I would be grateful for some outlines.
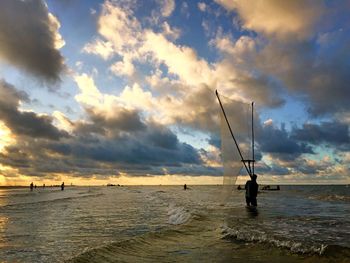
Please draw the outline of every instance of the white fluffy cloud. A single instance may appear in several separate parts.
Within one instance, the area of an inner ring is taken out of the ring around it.
[[[205,12],[207,6],[206,5],[204,2],[199,2],[197,5],[199,10],[203,12]]]
[[[163,34],[167,36],[168,36],[173,39],[178,39],[181,33],[181,31],[177,28],[172,28],[166,21],[162,24]]]
[[[145,81],[157,92],[157,97],[152,99],[153,106],[155,110],[148,113],[159,122],[169,124],[181,122],[192,127],[205,127],[211,129],[203,123],[212,121],[214,107],[205,107],[209,103],[215,103],[208,98],[213,97],[215,89],[230,93],[232,98],[242,100],[253,97],[259,103],[271,105],[278,105],[282,102],[274,95],[269,93],[268,84],[266,80],[258,80],[242,67],[244,61],[255,56],[256,41],[252,37],[243,36],[234,42],[226,36],[217,37],[213,42],[216,48],[224,55],[222,60],[212,64],[208,63],[205,59],[199,57],[193,48],[176,44],[172,41],[178,37],[179,33],[166,22],[161,23],[162,33],[158,33],[150,28],[146,28],[134,17],[131,9],[122,7],[117,4],[107,1],[104,5],[98,21],[100,37],[104,38],[104,43],[110,43],[114,53],[121,57],[121,60],[114,62],[110,68],[113,73],[119,76],[133,77],[138,69],[135,65],[136,62],[152,67],[151,74],[145,77]],[[194,105],[193,100],[197,95],[202,97],[201,105]],[[201,120],[196,120],[196,112],[199,108],[202,112]],[[159,68],[166,66],[166,73]],[[251,90],[251,86],[258,87]],[[104,54],[100,51],[102,58]]]
[[[133,64],[132,59],[129,55],[124,55],[123,60],[121,61],[119,61],[113,64],[110,69],[116,75],[122,76],[126,76],[131,77],[135,72],[135,68]]]
[[[98,24],[98,30],[101,36],[110,41],[113,46],[114,51],[122,56],[126,52],[127,52],[134,48],[138,44],[139,40],[141,31],[141,26],[138,20],[133,16],[133,12],[129,9],[124,9],[108,1],[103,4],[101,13],[99,17]]]
[[[104,59],[106,60],[110,58],[113,54],[114,53],[112,43],[108,41],[105,41],[100,39],[96,39],[96,40],[92,42],[85,45],[83,49],[84,52],[91,54],[99,55]]]
[[[212,80],[210,65],[204,60],[197,57],[195,50],[185,46],[177,46],[171,42],[166,39],[162,34],[157,34],[149,30],[145,32],[145,41],[142,50],[145,52],[150,52],[160,63],[164,63],[168,68],[169,72],[176,75],[188,85],[197,85],[201,83],[206,83],[210,84]]]
[[[171,15],[175,8],[175,0],[161,0],[159,1],[161,5],[161,14],[165,17],[169,17]]]
[[[152,111],[154,109],[157,113],[157,104],[151,93],[142,89],[137,83],[133,84],[132,87],[125,86],[119,96],[101,92],[96,85],[92,77],[84,73],[84,74],[74,76],[74,79],[81,92],[75,96],[76,100],[83,105],[83,107],[92,111],[105,114],[107,116],[112,117],[114,113],[114,109],[119,108],[125,108],[129,110],[148,110]]]

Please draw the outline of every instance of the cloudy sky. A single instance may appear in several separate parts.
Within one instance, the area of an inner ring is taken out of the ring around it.
[[[210,0],[206,1],[184,0],[108,0],[104,1],[52,0],[1,0],[0,7],[0,185],[26,184],[32,181],[49,184],[63,181],[76,184],[102,184],[108,182],[127,184],[202,184],[222,182],[222,166],[220,146],[220,121],[219,106],[215,96],[216,89],[224,96],[238,103],[254,101],[256,106],[256,169],[261,183],[349,183],[350,145],[349,129],[350,119],[350,1]],[[238,111],[232,124],[238,130],[242,114]],[[239,182],[243,182],[247,177],[241,176]]]

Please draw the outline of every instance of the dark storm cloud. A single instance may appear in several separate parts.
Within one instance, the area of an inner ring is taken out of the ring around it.
[[[195,149],[191,146],[187,144],[179,142],[175,134],[168,129],[164,127],[149,124],[146,130],[142,132],[137,132],[130,134],[125,134],[112,139],[102,138],[95,142],[87,143],[79,143],[79,140],[75,139],[76,143],[71,144],[73,155],[82,157],[97,161],[108,162],[122,163],[131,165],[138,164],[157,166],[179,166],[183,163],[192,163],[196,164],[200,163],[200,159]]]
[[[301,158],[297,158],[294,162],[289,162],[289,167],[300,173],[308,175],[312,174],[314,175],[320,173],[318,172],[327,171],[327,169],[333,170],[332,169],[333,164],[329,161],[320,160],[316,162],[312,161],[308,161],[307,159],[300,157]]]
[[[348,15],[350,10],[350,6],[343,1],[336,4],[329,3],[329,11],[324,13],[323,18],[322,27],[318,28],[313,37],[307,38],[302,40],[292,39],[285,41],[271,37],[266,40],[267,43],[256,56],[255,65],[251,65],[264,74],[273,76],[281,82],[290,93],[300,97],[308,104],[308,110],[313,116],[330,115],[334,113],[350,111],[348,100],[350,96],[350,91],[349,87],[350,77],[348,73],[350,69],[350,29],[348,21]]]
[[[187,173],[194,172],[195,168],[202,165],[202,161],[196,149],[185,143],[181,143],[173,132],[167,128],[155,123],[148,123],[142,122],[144,128],[140,130],[130,130],[126,133],[117,133],[112,137],[104,135],[112,133],[116,126],[108,126],[108,123],[103,123],[106,127],[101,127],[105,132],[105,134],[95,133],[95,129],[91,127],[101,125],[101,121],[97,123],[90,123],[90,127],[90,131],[86,130],[82,133],[74,131],[72,136],[63,138],[59,141],[45,140],[36,139],[28,137],[23,137],[18,140],[16,146],[7,148],[0,156],[0,163],[16,168],[23,174],[39,176],[47,176],[47,174],[62,173],[67,173],[73,176],[81,176],[88,177],[94,174],[104,176],[117,175],[121,172],[125,173],[131,176],[149,176],[166,174],[164,170]],[[209,169],[202,168],[203,174],[207,174]],[[82,126],[78,126],[80,130]]]
[[[281,58],[282,56],[290,68],[280,71],[284,66],[279,66],[280,61],[276,61],[274,72],[278,78],[280,78],[288,89],[300,95],[306,95],[305,99],[309,102],[309,111],[313,116],[336,112],[349,111],[349,106],[348,99],[350,96],[350,90],[348,86],[350,79],[349,73],[350,67],[349,61],[350,59],[350,39],[339,39],[334,50],[321,51],[317,52],[316,48],[310,43],[305,43],[294,45],[285,45],[282,50],[281,47],[271,46],[271,55]],[[271,66],[273,59],[269,59],[270,65]]]
[[[47,7],[44,1],[40,0],[27,0],[23,1],[17,0],[2,0],[0,3],[0,58],[13,65],[45,79],[49,81],[55,81],[59,80],[59,76],[64,68],[63,58],[59,51],[55,48],[55,34],[57,29],[50,19]]]
[[[311,147],[306,144],[307,143],[299,142],[292,138],[283,125],[282,125],[280,129],[271,125],[268,125],[263,127],[261,131],[257,135],[257,140],[260,146],[259,150],[264,153],[269,153],[275,156],[276,158],[284,160],[294,159],[305,153],[310,153],[310,154],[314,153]]]
[[[280,97],[280,88],[278,84],[269,76],[260,75],[254,77],[250,75],[245,75],[241,74],[239,79],[235,80],[234,84],[238,85],[241,89],[241,94],[245,94],[245,97],[249,98],[253,101],[257,102],[258,104],[270,107],[275,108],[282,106],[286,101]]]
[[[227,61],[222,62],[230,68],[229,72],[238,72],[239,78],[231,80],[241,91],[241,93],[255,100],[261,105],[271,107],[278,106],[284,101],[278,97],[293,96],[303,101],[312,117],[348,112],[350,108],[348,101],[350,94],[349,84],[350,80],[350,30],[349,18],[350,6],[348,1],[318,1],[307,3],[303,1],[268,1],[263,5],[258,6],[253,4],[229,1],[216,1],[231,11],[235,11],[243,29],[247,30],[243,35],[232,47],[222,42],[220,46],[223,52],[227,52]],[[237,54],[236,47],[250,47],[244,52]]]
[[[179,142],[177,136],[172,132],[168,129],[156,124],[152,124],[154,125],[148,133],[146,140],[150,142],[150,144],[151,144],[157,147],[168,149],[176,149],[177,146],[178,148]]]
[[[145,124],[141,121],[140,116],[138,111],[134,110],[130,110],[123,108],[115,109],[112,117],[107,116],[102,113],[97,113],[90,109],[86,109],[87,112],[90,118],[96,127],[103,127],[109,129],[115,129],[123,131],[136,131],[143,130],[146,128]]]
[[[30,102],[30,100],[28,94],[24,91],[18,90],[12,85],[8,83],[3,79],[0,79],[0,93],[1,107],[10,109],[11,108],[16,108],[19,106],[19,102],[22,101],[26,102]]]
[[[76,123],[72,123],[72,124],[74,127],[74,134],[81,137],[86,136],[86,140],[87,139],[91,137],[90,134],[98,134],[105,135],[106,131],[103,126],[98,126],[93,124],[95,123],[89,123],[77,121]]]
[[[220,149],[221,145],[221,139],[219,135],[215,134],[211,134],[209,139],[208,142],[210,145],[214,146],[219,149]]]
[[[291,172],[287,167],[276,165],[277,164],[268,165],[264,164],[266,165],[261,165],[256,168],[259,172],[259,174],[277,175],[286,175],[291,174]]]
[[[24,135],[36,138],[44,138],[56,140],[69,135],[65,132],[61,131],[55,127],[52,123],[52,118],[48,116],[40,116],[33,112],[23,112],[18,109],[20,101],[29,101],[28,95],[24,91],[19,91],[13,86],[7,83],[3,80],[0,80],[0,118],[13,133],[17,135]]]
[[[24,152],[18,147],[11,146],[6,148],[6,153],[0,153],[0,162],[1,164],[15,168],[29,168],[30,166],[30,157],[28,153]]]
[[[349,129],[348,125],[343,123],[337,122],[323,122],[319,124],[311,124],[307,123],[302,126],[302,128],[297,128],[295,127],[292,131],[291,135],[294,139],[317,145],[324,143],[335,146],[346,145],[350,144]]]

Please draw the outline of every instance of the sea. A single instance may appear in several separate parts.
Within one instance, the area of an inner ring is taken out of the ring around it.
[[[66,187],[63,192],[59,188],[39,187],[32,191],[28,188],[16,188],[0,189],[0,262],[284,262],[350,262],[350,187],[346,185],[288,186],[280,185],[280,191],[261,191],[258,196],[258,207],[254,209],[246,208],[244,192],[233,187],[229,197],[223,198],[223,187],[219,185],[205,186],[191,186],[186,190],[181,186],[130,186]]]

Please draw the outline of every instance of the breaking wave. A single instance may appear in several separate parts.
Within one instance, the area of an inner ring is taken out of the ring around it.
[[[256,231],[250,231],[234,229],[227,227],[222,227],[222,231],[223,239],[238,241],[258,243],[266,244],[274,246],[278,248],[287,249],[293,253],[302,254],[315,254],[320,256],[327,255],[335,255],[339,256],[339,253],[350,256],[350,248],[344,247],[337,245],[320,244],[312,243],[308,244],[304,242],[295,240],[283,240],[271,235],[262,232]]]
[[[174,225],[178,225],[186,223],[191,217],[191,214],[183,207],[178,207],[172,204],[170,204],[168,208],[168,217],[169,215],[168,223]]]

